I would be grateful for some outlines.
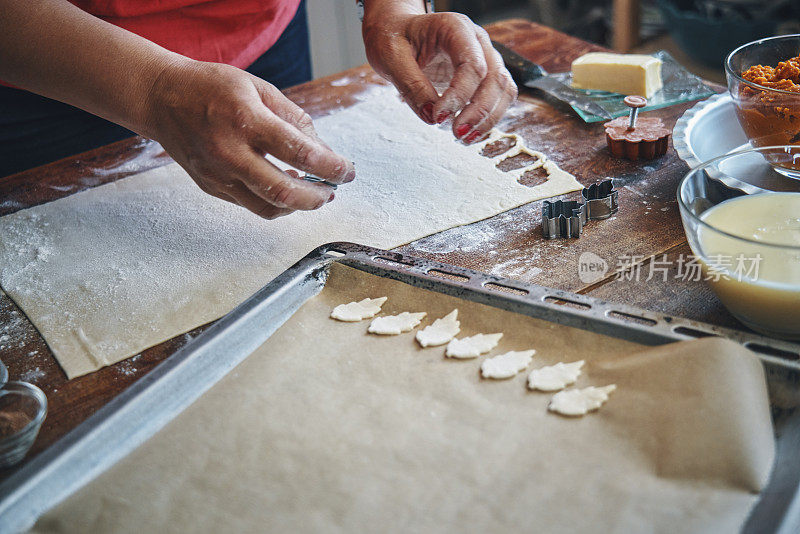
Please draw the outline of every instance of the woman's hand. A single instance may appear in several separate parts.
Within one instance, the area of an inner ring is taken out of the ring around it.
[[[167,50],[143,38],[82,11],[66,0],[0,0],[0,79],[48,97],[74,105],[160,142],[169,154],[182,165],[205,192],[243,206],[264,217],[273,218],[293,211],[316,209],[333,199],[332,187],[305,181],[283,172],[263,158],[266,153],[292,166],[336,184],[352,180],[355,174],[351,162],[333,152],[316,135],[310,117],[269,84],[239,69],[219,64],[197,62]]]
[[[336,184],[352,181],[356,175],[352,163],[332,151],[316,134],[310,117],[272,85],[239,69],[221,64],[182,60],[166,67],[156,79],[150,91],[147,105],[145,135],[158,141],[176,162],[180,164],[206,193],[240,205],[263,217],[271,219],[299,210],[315,210],[334,198],[331,186],[301,180],[293,171],[283,172],[263,157],[268,154],[300,170]]]
[[[429,124],[440,123],[454,117],[452,128],[456,137],[468,143],[474,142],[494,126],[517,96],[517,89],[498,52],[494,49],[486,32],[463,15],[454,13],[423,14],[422,0],[367,0],[363,31],[367,56],[372,67],[396,86],[404,99],[420,118]]]

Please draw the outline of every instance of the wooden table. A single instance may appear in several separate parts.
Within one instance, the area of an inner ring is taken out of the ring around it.
[[[425,238],[400,249],[408,253],[519,280],[572,291],[725,326],[741,328],[702,282],[676,279],[675,266],[665,276],[660,267],[663,253],[672,261],[689,251],[682,229],[675,196],[677,184],[687,169],[672,149],[656,162],[638,163],[612,159],[607,152],[601,124],[586,125],[568,107],[523,90],[520,99],[530,111],[522,115],[520,106],[511,110],[501,127],[522,135],[529,146],[541,150],[587,185],[612,176],[620,189],[620,212],[609,220],[592,222],[580,239],[546,241],[539,230],[540,202],[531,203],[484,221]],[[42,338],[6,295],[0,293],[0,358],[7,364],[11,378],[33,382],[44,390],[49,400],[49,414],[28,459],[43,450],[203,330],[204,326],[147,350],[137,356],[68,382]],[[133,138],[26,172],[0,179],[0,216],[171,162],[154,142]],[[572,58],[602,48],[523,20],[509,20],[487,27],[492,37],[555,72],[568,70]],[[366,66],[289,89],[286,94],[315,117],[355,102],[354,96],[380,79]],[[620,280],[612,273],[592,285],[583,284],[577,274],[578,256],[590,251],[607,260],[612,272],[621,256],[641,267],[641,278]],[[653,112],[671,125],[692,103]],[[13,470],[0,471],[0,479],[7,477]],[[651,264],[656,274],[647,280]]]

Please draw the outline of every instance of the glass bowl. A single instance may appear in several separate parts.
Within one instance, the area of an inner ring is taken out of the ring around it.
[[[738,119],[752,146],[757,147],[785,145],[800,145],[800,93],[771,88],[745,80],[741,74],[753,66],[760,65],[775,67],[778,63],[800,55],[800,34],[795,34],[762,39],[743,45],[729,54],[725,62],[725,68],[729,91],[732,98]],[[770,161],[778,172],[795,179],[800,179],[800,159],[796,161],[781,160],[785,167],[774,161]]]
[[[698,269],[698,278],[707,281],[722,302],[734,316],[751,329],[773,337],[800,339],[800,182],[782,177],[795,188],[790,190],[768,191],[746,194],[743,189],[731,187],[721,181],[719,177],[732,177],[736,182],[747,184],[753,175],[768,172],[777,173],[777,167],[789,164],[800,158],[800,146],[778,146],[741,150],[712,160],[690,171],[681,181],[678,190],[678,202],[684,229]]]
[[[26,382],[9,381],[0,390],[0,468],[11,466],[21,461],[34,442],[47,412],[47,400],[45,394],[37,387]]]

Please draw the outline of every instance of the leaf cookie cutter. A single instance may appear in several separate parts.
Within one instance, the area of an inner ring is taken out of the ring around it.
[[[586,204],[576,201],[567,201],[559,200],[554,202],[548,201],[544,201],[542,207],[542,224],[543,234],[546,239],[553,239],[561,237],[572,237],[579,238],[581,234],[583,226],[587,220],[587,215]]]
[[[618,211],[618,191],[614,189],[612,179],[607,179],[601,182],[593,184],[582,190],[582,197],[587,206],[587,219],[592,220],[597,220],[606,219]]]
[[[582,201],[544,201],[542,205],[542,227],[543,235],[546,239],[567,238],[580,238],[584,225],[590,220],[606,219],[618,211],[618,191],[614,189],[612,179],[607,179],[601,182],[593,184],[583,189],[581,193]]]

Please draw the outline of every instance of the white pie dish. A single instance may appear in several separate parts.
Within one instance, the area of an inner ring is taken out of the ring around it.
[[[673,144],[678,155],[692,170],[707,161],[740,148],[746,148],[749,142],[737,119],[732,99],[727,92],[712,96],[705,100],[699,102],[685,112],[678,120],[673,130]]]

